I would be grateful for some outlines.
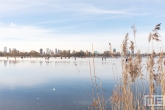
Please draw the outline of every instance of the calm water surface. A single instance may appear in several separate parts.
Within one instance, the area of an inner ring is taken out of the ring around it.
[[[95,58],[94,63],[94,67],[92,59],[86,58],[77,58],[76,61],[77,67],[75,66],[75,62],[74,58],[66,59],[54,58],[50,58],[49,61],[42,58],[28,58],[22,59],[18,58],[15,61],[12,57],[7,60],[7,57],[0,58],[0,110],[87,110],[89,105],[93,102],[88,93],[92,94],[90,79],[90,66],[92,75],[95,67],[95,71],[96,75],[99,79],[98,80],[98,84],[101,80],[103,89],[106,89],[104,94],[107,101],[107,108],[111,108],[110,107],[108,100],[114,87],[114,80],[113,71],[120,72],[120,59],[107,59],[103,62],[101,58]]]

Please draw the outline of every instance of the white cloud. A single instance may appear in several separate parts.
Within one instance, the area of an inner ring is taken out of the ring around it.
[[[127,13],[121,10],[109,10],[101,9],[95,6],[90,4],[89,6],[89,4],[85,4],[81,3],[82,4],[74,4],[68,5],[67,9],[68,7],[68,11],[69,10],[80,12],[84,13],[93,14],[124,14]]]
[[[62,2],[56,1],[49,1],[51,0],[45,1],[41,0],[41,1],[21,0],[16,0],[10,1],[12,0],[6,0],[5,2],[1,2],[0,0],[0,13],[5,14],[7,12],[13,14],[11,15],[15,15],[17,13],[28,13],[28,12],[32,13],[43,12],[41,13],[47,12],[45,13],[52,12],[62,12],[60,11],[67,12],[77,12],[81,14],[81,13],[86,14],[124,14],[129,13],[128,10],[123,9],[123,7],[119,8],[122,10],[118,10],[111,8],[103,9],[103,7],[97,7],[100,5],[95,5],[95,3],[91,4],[90,4],[87,2],[77,2],[73,1],[69,3]],[[4,11],[1,11],[2,10]]]
[[[6,27],[2,26],[0,29],[1,33],[0,34],[0,45],[1,49],[0,50],[2,51],[4,46],[6,46],[9,48],[16,48],[20,50],[31,51],[29,50],[34,50],[38,51],[41,48],[46,49],[44,48],[49,48],[53,50],[56,48],[62,49],[63,50],[67,49],[68,50],[78,50],[82,49],[83,50],[87,50],[91,51],[91,46],[93,42],[94,46],[94,47],[96,51],[102,52],[109,49],[108,43],[110,42],[112,45],[112,47],[117,49],[117,51],[120,51],[120,45],[125,36],[126,32],[124,32],[116,33],[120,30],[114,30],[114,32],[105,33],[103,32],[99,33],[95,32],[96,33],[82,34],[67,34],[69,33],[58,34],[56,33],[56,29],[48,29],[31,26],[19,26],[9,27],[11,26]],[[143,32],[139,30],[137,34],[136,40],[138,47],[142,52],[146,52],[148,47],[148,38],[149,32]],[[130,39],[133,40],[133,35],[131,29],[130,30]],[[160,33],[161,36],[165,36],[165,33],[161,32]]]
[[[0,21],[0,25],[3,25],[3,22]]]
[[[9,12],[11,15],[14,15],[20,11],[18,10],[22,11],[20,10],[25,10],[25,9],[30,7],[32,5],[30,5],[23,3],[19,2],[16,0],[7,0],[3,1],[0,1],[0,12],[1,16],[4,15],[8,15]]]
[[[8,26],[16,26],[16,23],[14,23],[10,22],[12,23]]]

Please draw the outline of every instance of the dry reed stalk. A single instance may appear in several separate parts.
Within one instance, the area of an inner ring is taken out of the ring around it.
[[[129,48],[130,50],[134,51],[134,43],[135,42],[131,41],[130,40],[131,44]]]
[[[80,79],[85,90],[92,100],[93,98],[90,94],[85,85],[83,79],[82,81],[82,77],[80,73],[80,70],[79,70],[77,65],[75,61],[75,65],[79,73]]]
[[[93,45],[92,43],[92,47],[93,59],[93,63],[94,75],[95,87],[97,96],[97,100],[94,101],[97,101],[99,107],[101,107],[100,97],[98,91],[98,87],[96,79],[95,67],[94,62],[94,54]]]
[[[145,92],[145,87],[144,89],[143,82],[144,76],[142,72],[143,65],[141,64],[142,62],[141,53],[140,55],[140,51],[141,50],[137,51],[136,56],[134,59],[131,54],[129,57],[126,53],[128,49],[128,33],[127,33],[124,40],[123,40],[121,48],[122,48],[122,73],[122,84],[121,84],[114,89],[111,97],[110,97],[113,110],[116,110],[115,107],[118,109],[118,108],[122,108],[124,110],[144,110],[148,109],[143,105],[142,101],[143,102],[142,98]],[[149,43],[152,39],[152,51],[153,51],[147,59],[146,64],[146,69],[148,73],[149,90],[149,94],[150,96],[155,94],[156,88],[155,83],[161,85],[162,95],[165,95],[165,60],[164,63],[164,67],[163,65],[163,61],[164,53],[159,51],[160,53],[159,58],[156,65],[154,58],[155,59],[156,54],[154,50],[153,49],[153,41],[155,40],[156,42],[160,41],[159,36],[158,30],[160,30],[160,25],[162,24],[157,24],[159,25],[156,25],[153,31],[153,33],[150,33],[148,40]],[[134,47],[134,44],[132,40],[129,49],[133,51]],[[136,33],[136,29],[133,25],[132,28],[134,32],[134,41],[135,39]],[[141,86],[138,81],[139,77],[141,81]],[[150,107],[151,110],[154,110],[154,106]],[[125,62],[125,57],[126,59],[128,56],[128,58]],[[131,82],[132,83],[135,84],[132,86]],[[132,89],[130,88],[134,87],[136,88]],[[136,46],[136,42],[135,40],[135,44]],[[136,78],[137,80],[137,81],[135,80]],[[149,53],[149,48],[148,51]],[[165,98],[164,101],[165,103]],[[131,100],[131,104],[130,102]]]
[[[134,74],[133,70],[135,69],[133,69],[132,56],[129,56],[128,61],[125,61],[125,57],[127,57],[128,43],[128,33],[127,33],[124,40],[123,39],[122,48],[122,84],[119,85],[120,88],[115,89],[113,92],[113,93],[112,97],[110,97],[112,105],[113,105],[113,108],[111,109],[115,110],[114,107],[118,106],[116,105],[121,105],[120,109],[121,107],[124,110],[134,110],[135,108],[134,103],[133,105],[134,101],[134,96],[131,90],[130,81],[131,83],[130,78],[131,80],[130,74],[132,74],[132,79]],[[133,41],[132,40],[131,45],[129,48],[132,50],[134,49]],[[138,63],[141,60],[137,60]],[[118,100],[119,104],[116,103]],[[119,97],[116,96],[118,95]]]
[[[161,82],[161,89],[163,90],[164,88],[163,89],[162,84],[163,84],[164,87],[164,84],[162,82],[163,82],[163,77],[162,77],[164,73],[163,67],[162,63],[163,65],[163,59],[164,55],[163,52],[160,52],[159,58],[157,62],[157,67],[155,68],[154,64],[155,66],[154,58],[156,55],[155,51],[153,49],[153,40],[157,41],[156,42],[160,41],[159,36],[160,38],[158,31],[159,29],[160,31],[160,25],[162,24],[157,24],[159,25],[156,25],[153,31],[153,33],[150,33],[149,38],[149,43],[152,39],[152,51],[153,51],[148,59],[147,64],[147,70],[149,74],[149,95],[154,95],[155,91],[156,93],[156,88],[154,83],[155,81],[155,83],[160,85]],[[154,108],[152,105],[151,110],[154,110]],[[163,91],[162,93],[163,96]],[[157,68],[157,72],[156,70]]]
[[[110,101],[112,106],[112,110],[148,110],[143,104],[143,98],[145,91],[144,85],[143,81],[144,77],[142,70],[143,67],[142,62],[142,58],[140,52],[140,50],[137,51],[136,56],[137,57],[132,57],[132,55],[127,56],[128,44],[128,33],[127,33],[122,43],[121,50],[122,48],[121,66],[122,64],[122,77],[120,83],[118,84],[116,82],[120,80],[115,81],[117,85],[114,89],[110,98]],[[148,81],[149,85],[148,84],[149,92],[149,96],[154,95],[157,89],[156,84],[161,86],[161,94],[164,95],[164,108],[165,106],[165,61],[163,62],[164,55],[163,51],[160,51],[159,57],[156,63],[155,64],[155,59],[156,53],[153,49],[153,42],[152,45],[152,52],[149,56],[146,61],[146,69],[148,77]],[[104,90],[102,86],[100,79],[96,77],[94,61],[94,55],[93,58],[93,69],[94,71],[92,76],[91,69],[91,65],[90,68],[91,82],[93,97],[93,101],[91,106],[91,110],[95,109],[96,110],[106,110],[106,102],[104,98]],[[159,25],[156,25],[153,31],[154,32],[149,34],[148,42],[153,41],[151,42],[156,41],[156,42],[160,41],[159,39],[159,35],[158,30],[160,30],[160,25],[162,24],[157,24]],[[129,48],[132,52],[136,46],[137,49],[136,42],[135,40],[135,46],[133,41],[131,41],[131,44]],[[134,32],[134,41],[135,39],[136,33],[136,29],[133,25],[132,28]],[[109,42],[110,48],[110,55],[112,52],[112,48],[110,43]],[[98,86],[97,81],[99,81],[100,82],[100,86]],[[154,110],[153,106],[149,108],[149,109]],[[93,43],[92,45],[92,52],[93,50]],[[100,94],[99,90],[100,88],[101,92]],[[93,77],[94,75],[94,79],[93,81]],[[114,70],[113,73],[114,75]],[[141,83],[138,82],[140,81]]]
[[[92,89],[92,93],[94,98],[93,99],[93,103],[92,101],[91,107],[88,107],[92,110],[94,109],[95,110],[106,110],[106,102],[104,98],[104,88],[103,90],[102,85],[100,79],[96,76],[95,67],[94,58],[93,43],[92,45],[92,51],[93,55],[92,59],[93,61],[93,75],[91,71],[91,65],[90,68],[91,82]],[[98,82],[100,82],[100,86],[99,87]],[[93,78],[94,76],[94,80]],[[90,60],[89,61],[90,63]]]
[[[149,76],[149,80],[148,78],[149,82],[149,96],[153,95],[155,91],[154,80],[154,70],[155,72],[154,67],[155,64],[154,59],[154,54],[152,53],[148,59],[147,64],[147,68]],[[151,110],[155,109],[152,107],[151,107]]]
[[[161,89],[161,90],[163,97],[163,106],[164,108],[162,109],[165,109],[165,61],[163,61],[164,53],[163,51],[162,51],[159,56],[159,58],[157,62],[158,66],[157,67],[157,74],[155,75],[157,75],[155,79],[155,80],[159,85],[160,83]]]
[[[122,46],[122,55],[125,56],[126,56],[128,48],[128,41],[129,37],[128,39],[128,33],[127,33],[124,40],[123,39]]]
[[[130,28],[132,28],[134,33],[134,38],[136,50],[137,51],[136,38],[136,34],[137,30],[135,26],[134,25]]]
[[[90,58],[89,56],[89,61],[90,73],[90,79],[92,90],[92,97],[94,101],[95,99],[94,90],[93,83],[93,79],[91,71],[91,69]]]

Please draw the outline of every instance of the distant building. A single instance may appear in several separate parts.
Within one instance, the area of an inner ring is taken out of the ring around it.
[[[93,54],[90,52],[88,52],[89,56],[91,56]]]
[[[52,52],[55,53],[51,50],[49,50],[48,54],[52,54]]]
[[[80,50],[80,52],[85,52],[82,50]]]
[[[68,50],[67,53],[70,54],[70,50]]]
[[[49,52],[51,53],[49,54],[54,55],[54,52],[52,51]]]
[[[120,52],[117,52],[117,55],[120,55]]]
[[[116,53],[116,49],[114,47],[113,52],[114,53]]]
[[[108,51],[104,51],[103,55],[105,56],[109,56],[110,54],[109,55],[110,51],[106,50]]]
[[[49,54],[49,48],[46,48],[46,54]]]
[[[94,51],[94,54],[97,55],[98,53],[98,51]]]
[[[89,53],[87,49],[85,54],[88,55]]]
[[[10,47],[9,49],[9,53],[11,53],[12,52]]]
[[[58,54],[57,47],[55,50],[55,54]]]
[[[62,53],[61,52],[61,50],[58,50],[58,54]]]
[[[43,54],[43,49],[40,49],[40,54]]]
[[[68,51],[64,50],[61,52],[65,53]]]
[[[4,52],[7,53],[7,47],[4,47]]]
[[[30,53],[35,53],[36,51],[35,50],[31,50]]]
[[[72,54],[75,54],[75,50],[74,51],[73,49]]]

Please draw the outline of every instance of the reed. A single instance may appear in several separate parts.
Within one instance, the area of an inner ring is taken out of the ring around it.
[[[159,54],[158,59],[156,57],[156,53],[153,49],[153,43],[154,41],[159,43],[160,39],[160,36],[158,32],[160,29],[161,24],[157,24],[153,30],[153,32],[149,34],[148,41],[149,44],[151,40],[152,42],[152,53],[147,53],[150,55],[147,58],[146,64],[142,65],[142,57],[140,53],[140,50],[137,50],[136,39],[135,40],[136,33],[136,29],[134,25],[132,27],[134,34],[134,42],[132,40],[128,49],[128,42],[129,38],[128,37],[128,32],[126,35],[122,43],[121,51],[122,53],[121,59],[122,69],[122,74],[121,83],[116,87],[114,89],[110,98],[111,103],[112,107],[113,110],[155,110],[155,106],[147,107],[143,104],[143,96],[149,94],[149,96],[156,95],[161,95],[165,96],[165,60],[163,62],[164,54],[163,50],[158,50]],[[136,53],[134,58],[132,55],[127,55],[127,50],[129,49],[134,52],[134,47],[136,47],[137,52]],[[145,80],[145,75],[144,74],[146,70],[148,78]],[[165,97],[164,98],[164,103],[163,103],[165,108]],[[160,91],[162,92],[158,93],[160,88],[162,90]],[[133,45],[135,41],[136,46]],[[157,109],[163,109],[158,107],[157,107]],[[144,79],[145,81],[145,83],[144,84]],[[161,87],[159,88],[157,86]],[[148,51],[149,52],[149,48]]]
[[[159,48],[157,51],[153,50],[154,45],[153,44],[155,42],[159,43],[163,46],[161,39],[160,41],[160,36],[158,32],[160,29],[161,24],[157,24],[149,35],[148,40],[148,48],[150,44],[151,46],[152,45],[152,50],[150,54],[149,51],[149,47],[148,50],[148,55],[146,59],[146,63],[142,65],[142,58],[141,54],[140,49],[137,48],[136,41],[136,33],[137,31],[135,26],[130,27],[133,29],[134,35],[134,41],[132,40],[129,41],[129,34],[127,33],[121,45],[121,63],[122,75],[120,76],[118,72],[113,70],[113,72],[114,78],[116,85],[112,92],[112,94],[109,99],[112,110],[146,110],[165,109],[165,64],[163,48],[159,50]],[[97,76],[95,69],[95,67],[94,52],[93,51],[92,64],[90,61],[90,56],[89,59],[90,74],[91,86],[91,92],[92,92],[90,96],[92,100],[91,104],[88,108],[92,110],[107,110],[107,106],[108,106],[106,99],[105,101],[104,92],[105,91],[102,87],[102,84],[100,79]],[[148,96],[157,95],[163,95],[163,102],[164,108],[160,108],[160,107],[155,108],[154,106],[148,107],[144,105],[144,95],[150,95]],[[127,54],[127,50],[134,51],[135,47],[136,49],[135,55],[129,54]],[[110,56],[113,57],[112,50],[112,46],[110,42],[109,44]],[[93,43],[92,46],[92,51],[94,50],[93,47]],[[156,52],[160,52],[157,56]],[[77,64],[75,63],[75,64],[77,68]],[[153,43],[151,44],[150,43],[151,41]],[[113,65],[112,64],[112,69],[113,69]],[[81,72],[78,69],[79,73]]]

